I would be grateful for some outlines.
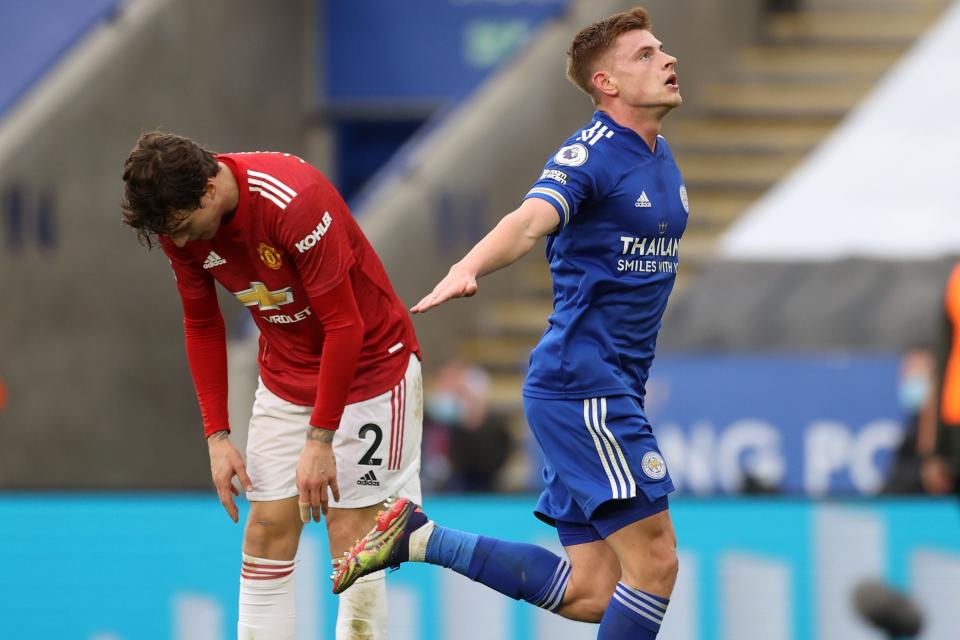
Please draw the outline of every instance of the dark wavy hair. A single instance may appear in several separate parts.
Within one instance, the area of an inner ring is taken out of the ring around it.
[[[141,135],[124,163],[122,177],[125,184],[125,192],[122,202],[123,222],[137,231],[140,242],[149,248],[155,236],[169,232],[171,225],[170,214],[174,211],[189,211],[199,208],[208,180],[219,172],[219,166],[214,154],[185,137],[159,131],[153,131]]]

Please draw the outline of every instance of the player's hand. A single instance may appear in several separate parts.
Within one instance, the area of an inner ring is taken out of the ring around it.
[[[411,313],[422,313],[454,298],[474,296],[478,289],[476,275],[463,268],[458,264],[453,265],[446,276],[436,286],[431,293],[426,296],[411,309]]]
[[[233,477],[236,476],[248,492],[253,491],[253,485],[246,471],[243,459],[236,447],[228,440],[228,432],[220,431],[210,436],[207,440],[210,459],[212,479],[221,503],[234,523],[238,523],[238,509],[232,497],[239,495],[239,489],[233,484]]]
[[[307,523],[312,519],[319,523],[322,514],[326,514],[328,510],[328,487],[335,500],[339,501],[340,497],[337,479],[337,470],[332,444],[334,432],[329,430],[311,427],[306,443],[298,461],[296,473],[299,492],[299,506],[302,523]]]

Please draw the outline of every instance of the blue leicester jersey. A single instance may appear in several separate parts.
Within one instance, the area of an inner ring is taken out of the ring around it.
[[[552,274],[554,307],[546,332],[532,353],[523,392],[528,397],[550,399],[575,399],[628,394],[642,399],[662,319],[678,271],[679,241],[686,227],[689,206],[683,179],[665,139],[658,137],[654,152],[635,131],[620,126],[605,113],[598,110],[590,124],[572,135],[547,163],[542,174],[525,198],[541,198],[555,207],[560,217],[559,229],[547,239],[546,253]]]

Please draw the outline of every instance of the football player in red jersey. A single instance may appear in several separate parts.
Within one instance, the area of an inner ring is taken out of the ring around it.
[[[395,494],[420,502],[419,464],[422,423],[422,389],[418,343],[406,309],[396,295],[382,265],[339,194],[317,169],[293,155],[281,153],[213,154],[186,138],[161,131],[142,135],[124,164],[124,220],[148,247],[157,239],[172,264],[183,307],[186,350],[207,438],[214,484],[227,514],[237,522],[235,475],[246,490],[251,506],[244,534],[238,630],[239,638],[292,638],[294,629],[293,562],[303,524],[325,515],[332,557],[338,558],[371,526],[382,501]],[[224,325],[215,293],[215,281],[248,307],[260,331],[259,382],[249,429],[246,462],[228,438],[226,345]],[[341,597],[336,638],[386,638],[386,593],[382,572],[348,589]]]

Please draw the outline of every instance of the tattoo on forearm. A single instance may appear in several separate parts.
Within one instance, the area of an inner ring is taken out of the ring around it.
[[[228,438],[229,434],[228,430],[222,430],[214,433],[208,437],[208,441],[221,440]]]
[[[307,435],[307,439],[327,443],[332,443],[334,438],[334,432],[330,430],[312,427],[311,427]]]

